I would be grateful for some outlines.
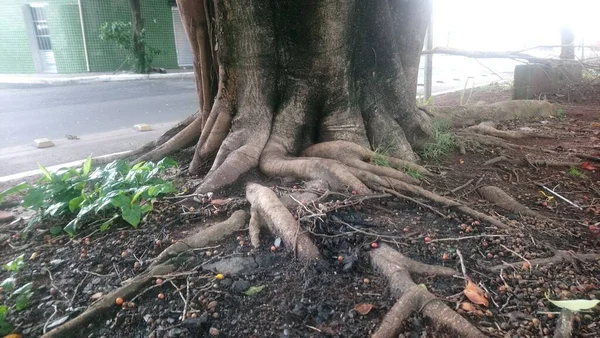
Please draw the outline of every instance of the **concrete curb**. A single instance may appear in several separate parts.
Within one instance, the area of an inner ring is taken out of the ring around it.
[[[155,79],[183,79],[194,78],[194,72],[177,72],[179,73],[155,74],[133,74],[97,75],[68,77],[34,77],[15,75],[0,74],[0,83],[5,84],[48,84],[52,85],[65,84],[81,84],[101,82],[122,81],[150,80]]]

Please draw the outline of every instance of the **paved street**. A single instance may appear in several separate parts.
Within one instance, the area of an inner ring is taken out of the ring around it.
[[[137,146],[154,139],[174,123],[191,114],[198,108],[193,79],[172,79],[170,80],[152,80],[117,82],[101,82],[89,84],[67,85],[0,85],[0,176],[12,174],[37,168],[37,161],[48,166],[81,159],[91,154],[95,156],[133,149]],[[55,147],[44,149],[33,148],[33,139],[43,137],[51,138],[55,143]],[[154,131],[141,133],[133,130],[133,124],[146,123],[153,125]],[[77,135],[81,140],[67,140],[66,135]]]

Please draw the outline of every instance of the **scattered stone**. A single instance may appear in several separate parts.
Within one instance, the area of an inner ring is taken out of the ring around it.
[[[97,292],[93,294],[90,297],[91,300],[94,301],[98,300],[99,299],[103,296],[103,293],[101,292]]]
[[[141,123],[143,124],[138,124],[134,125],[134,129],[137,131],[143,132],[147,131],[151,131],[152,130],[151,126],[145,123]]]
[[[198,333],[202,330],[202,326],[207,323],[208,319],[207,316],[202,315],[204,316],[188,318],[183,321],[181,325],[193,334]],[[196,335],[199,336],[201,335]]]
[[[219,335],[220,334],[220,330],[216,329],[218,328],[211,327],[209,330],[209,335],[215,337]]]
[[[220,285],[224,287],[228,287],[232,285],[233,281],[233,280],[229,278],[226,278],[220,281]]]
[[[99,284],[102,280],[100,277],[97,277],[92,280],[92,284],[95,285]]]
[[[232,276],[240,274],[251,274],[256,272],[258,265],[252,257],[231,257],[218,261],[214,263],[205,265],[202,269],[208,270],[226,275]]]
[[[37,148],[45,148],[52,147],[55,145],[50,139],[46,138],[41,138],[39,139],[34,139],[34,143]]]
[[[251,285],[250,286],[250,282],[244,280],[240,280],[234,282],[231,287],[233,291],[237,293],[241,293],[249,289]]]

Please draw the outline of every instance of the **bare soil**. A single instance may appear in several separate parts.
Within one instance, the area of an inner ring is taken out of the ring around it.
[[[528,266],[522,261],[551,257],[560,249],[578,254],[600,252],[600,170],[527,164],[532,161],[574,162],[579,154],[600,157],[600,108],[594,101],[568,102],[565,95],[550,98],[564,105],[564,114],[543,120],[517,120],[497,125],[500,130],[529,130],[552,138],[531,138],[515,141],[526,148],[504,149],[478,145],[467,145],[465,155],[455,151],[440,159],[425,161],[426,167],[438,175],[425,182],[424,187],[459,200],[473,208],[504,220],[512,228],[503,230],[436,205],[431,206],[449,217],[443,218],[418,205],[391,197],[373,199],[345,208],[343,202],[359,198],[350,194],[331,196],[329,202],[340,201],[336,212],[303,221],[325,260],[308,264],[298,262],[289,248],[271,248],[278,239],[263,234],[260,249],[251,249],[247,231],[242,231],[213,246],[182,255],[177,275],[166,276],[162,286],[149,289],[130,304],[115,308],[114,314],[89,326],[80,337],[208,337],[217,334],[221,337],[367,337],[374,331],[395,301],[387,289],[387,280],[373,271],[365,256],[375,243],[388,243],[409,257],[421,262],[446,266],[457,270],[457,278],[436,278],[413,276],[415,280],[460,313],[490,337],[552,337],[556,324],[559,310],[546,299],[545,294],[552,299],[600,299],[600,266],[598,261],[583,262],[575,259],[552,264]],[[235,187],[208,201],[191,205],[162,202],[138,229],[116,227],[104,233],[93,227],[84,228],[75,238],[50,236],[48,229],[61,220],[45,224],[27,239],[12,237],[24,227],[24,220],[2,224],[2,244],[0,254],[3,264],[23,253],[27,264],[18,275],[18,283],[33,282],[35,294],[28,308],[20,312],[10,311],[8,318],[25,337],[37,337],[54,321],[68,315],[73,316],[87,308],[98,293],[106,294],[128,279],[144,271],[153,259],[173,241],[220,220],[235,210],[246,206],[241,187]],[[489,185],[499,187],[521,203],[550,220],[538,219],[505,211],[485,201],[477,194],[477,188]],[[458,307],[468,299],[461,293],[464,287],[457,250],[461,251],[469,277],[488,292],[490,305],[468,313]],[[252,257],[261,264],[234,276],[217,277],[217,272],[203,269],[206,265],[232,257]],[[600,337],[600,310],[597,306],[592,312],[575,314],[574,337]],[[432,327],[415,313],[400,337],[445,337],[445,333]],[[476,90],[468,102],[494,102],[510,98],[510,88],[499,85]],[[255,179],[281,193],[287,189],[303,189],[303,183],[278,180],[267,181],[255,174]],[[456,105],[460,100],[460,92],[434,97],[435,105]],[[545,191],[536,184],[544,185],[582,208],[576,208]],[[363,303],[374,305],[368,314],[359,314],[353,307]],[[258,294],[246,295],[242,291],[251,286],[265,287]],[[512,160],[483,165],[500,155]],[[491,269],[506,263],[519,263],[499,270]],[[5,304],[12,305],[15,301],[4,297]],[[8,278],[8,273],[2,272],[0,279]],[[185,307],[186,318],[181,318]]]

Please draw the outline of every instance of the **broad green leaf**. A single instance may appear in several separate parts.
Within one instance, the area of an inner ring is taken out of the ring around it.
[[[129,207],[131,201],[129,197],[123,194],[119,194],[111,198],[111,203],[116,207],[121,208],[125,207]]]
[[[546,297],[551,303],[560,308],[565,308],[574,312],[580,312],[584,310],[589,310],[600,304],[600,300],[585,300],[581,299],[569,300],[553,300],[549,299],[548,294],[545,294]]]
[[[126,207],[122,207],[121,210],[122,214],[122,218],[134,227],[138,227],[137,226],[141,220],[142,212],[140,206],[137,204],[135,204],[131,206],[127,205]]]
[[[157,167],[158,167],[164,170],[165,169],[175,167],[179,166],[178,165],[178,163],[170,158],[166,157],[165,157],[157,163]]]
[[[172,193],[176,191],[176,190],[171,183],[167,182],[167,183],[160,184],[153,186],[148,189],[148,194],[152,197],[158,196],[160,194]]]
[[[100,228],[101,231],[105,231],[109,229],[112,225],[115,219],[116,219],[120,216],[118,214],[114,214],[111,218],[104,222],[102,224]]]
[[[131,200],[131,204],[135,203],[141,195],[147,191],[152,187],[148,186],[143,186],[139,188],[138,188],[135,193],[132,199]]]
[[[62,232],[63,228],[60,226],[52,226],[49,231],[51,235],[56,236],[57,236]]]
[[[25,255],[21,255],[19,256],[13,260],[7,263],[3,266],[4,270],[8,272],[18,272],[25,264],[23,260]]]
[[[46,209],[45,214],[54,217],[60,215],[66,211],[67,203],[65,202],[59,202],[51,205]]]
[[[0,283],[0,287],[4,288],[7,291],[11,290],[14,288],[16,281],[16,279],[12,277],[8,277],[10,278],[7,278]]]
[[[76,232],[77,226],[79,220],[80,219],[76,218],[72,220],[62,229],[66,232],[72,237],[74,236]]]
[[[32,293],[31,291],[33,284],[32,282],[26,284],[20,288],[14,291],[12,295],[17,295],[17,300],[16,298],[15,306],[16,310],[21,311],[28,307],[30,303],[30,300],[33,295],[33,291]]]
[[[132,171],[136,171],[137,170],[147,162],[144,161],[142,161],[134,165],[131,169]]]
[[[91,156],[88,156],[85,161],[83,165],[82,172],[84,176],[87,176],[91,170],[92,160]]]
[[[16,185],[1,192],[0,193],[0,204],[5,197],[16,193],[30,188],[30,186],[27,182],[23,182]]]
[[[85,198],[83,197],[85,196],[79,196],[74,198],[69,201],[69,209],[72,213],[74,212],[81,207],[81,205]]]
[[[153,210],[153,206],[152,203],[149,202],[141,206],[142,215],[143,214],[145,214]]]
[[[3,305],[1,306],[0,307],[0,319],[1,319],[5,318],[5,316],[8,311],[8,306],[4,305]]]
[[[21,294],[30,292],[32,288],[33,284],[32,282],[29,282],[17,289],[12,293],[13,297],[15,295],[19,295]]]
[[[44,204],[45,194],[44,190],[38,187],[37,187],[30,189],[24,198],[22,203],[23,207],[27,208],[36,209],[40,209]]]
[[[50,173],[43,165],[38,162],[38,166],[39,170],[40,170],[47,181],[51,181],[52,179],[52,177]]]
[[[252,286],[247,290],[244,292],[243,293],[248,296],[253,296],[261,292],[265,287],[265,285],[261,285],[263,286]]]

